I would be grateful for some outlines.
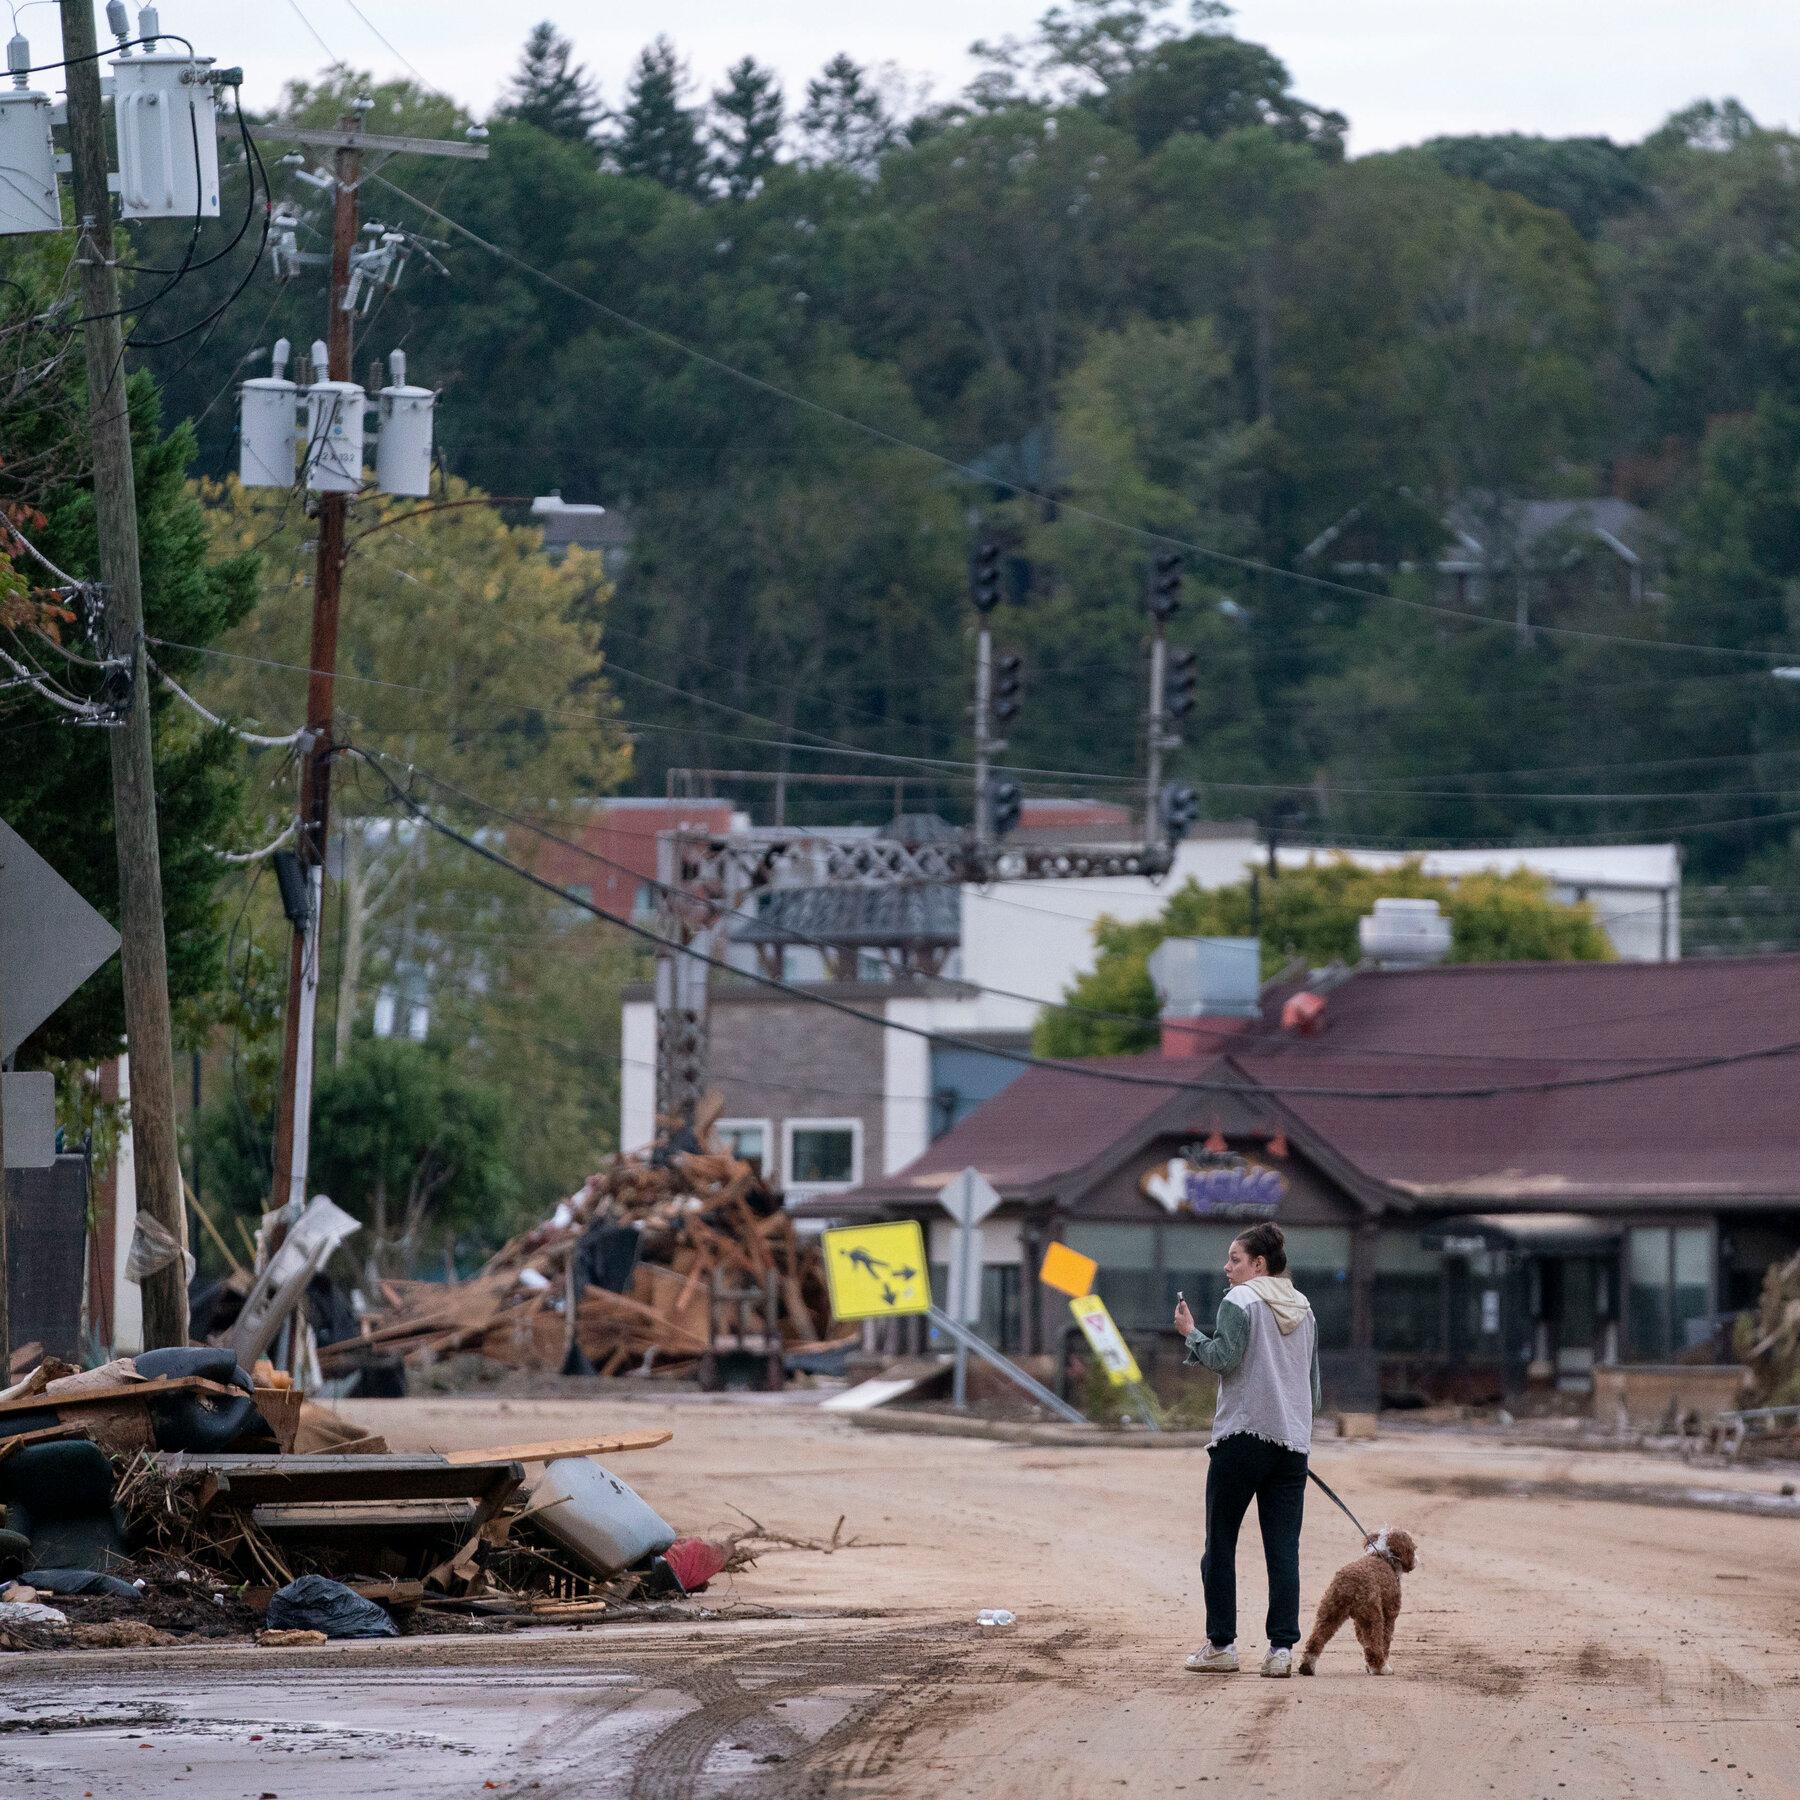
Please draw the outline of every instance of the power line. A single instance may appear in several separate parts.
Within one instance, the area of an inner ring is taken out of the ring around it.
[[[482,236],[376,172],[370,177],[492,255],[524,271],[616,323],[757,390],[902,451],[922,457],[973,481],[992,482],[992,475],[757,376],[588,295]],[[1515,632],[1515,621],[1367,589],[1236,555],[1107,516],[1068,499],[1009,482],[1010,491],[1151,544],[1167,546],[1243,572],[1279,578],[1320,591],[1387,603],[1427,615]],[[1741,658],[1770,664],[1795,654],[1791,651],[1755,651],[1736,647],[1698,644],[1534,624],[1534,634],[1642,649]]]
[[[1762,1048],[1607,1074],[1519,1083],[1491,1083],[1462,1088],[1346,1089],[1267,1082],[1251,1075],[1235,1081],[1188,1081],[1057,1061],[868,1013],[848,1003],[751,969],[740,969],[716,957],[682,946],[679,953],[710,967],[777,991],[796,1001],[829,1010],[883,1029],[1035,1068],[1120,1085],[1180,1092],[1362,1100],[1483,1099],[1610,1087],[1657,1078],[1786,1057],[1800,1052],[1800,1040]],[[389,776],[374,756],[353,745],[343,745],[341,752],[357,756],[373,769],[400,804],[432,830],[550,894],[659,947],[672,947],[657,932],[610,914],[441,821]]]

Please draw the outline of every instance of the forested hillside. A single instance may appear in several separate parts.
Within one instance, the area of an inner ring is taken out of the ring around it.
[[[547,27],[535,32],[484,164],[390,160],[362,189],[365,215],[437,237],[443,274],[416,263],[366,325],[357,363],[403,343],[414,378],[442,388],[440,435],[448,471],[500,496],[547,492],[627,510],[636,536],[607,618],[607,668],[636,736],[634,787],[657,792],[670,765],[894,771],[807,745],[961,761],[969,756],[967,554],[981,532],[1005,539],[1014,594],[995,625],[1026,654],[1026,700],[1008,754],[1040,792],[1133,775],[1141,755],[1145,575],[1157,533],[1189,547],[1177,639],[1199,650],[1199,699],[1174,766],[1214,815],[1284,818],[1289,831],[1402,842],[1682,835],[1697,873],[1779,868],[1800,782],[1800,687],[1767,672],[1800,652],[1790,597],[1800,573],[1800,302],[1797,146],[1727,102],[1695,104],[1639,145],[1492,137],[1346,160],[1344,120],[1297,97],[1279,60],[1212,17],[1178,32],[1156,5],[1077,4],[1052,11],[1031,43],[996,46],[969,93],[929,106],[842,57],[792,96],[748,55],[716,95],[691,90],[676,45],[648,46],[626,92],[600,95]],[[149,357],[171,420],[193,416],[209,474],[233,464],[231,384],[279,332],[311,341],[322,279],[310,269],[277,291],[265,272],[198,354],[190,341]],[[1605,496],[1647,509],[1659,548],[1635,594],[1588,575],[1594,546],[1506,537],[1523,501]],[[372,92],[372,129],[438,135],[462,129],[446,101],[339,70],[291,93],[291,110],[319,119]],[[1458,550],[1447,517],[1489,542],[1489,576],[1460,590],[1431,570]],[[967,816],[961,774],[913,766],[909,802]],[[810,792],[811,816],[881,817],[892,790]],[[276,177],[303,213],[302,247],[322,248],[325,214],[291,170]]]

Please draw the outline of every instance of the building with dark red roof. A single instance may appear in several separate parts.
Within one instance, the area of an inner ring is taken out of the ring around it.
[[[1272,1217],[1286,1230],[1295,1279],[1315,1304],[1328,1380],[1342,1397],[1371,1389],[1480,1400],[1526,1388],[1591,1393],[1598,1368],[1715,1359],[1731,1314],[1754,1303],[1766,1266],[1800,1246],[1800,956],[1680,962],[1457,965],[1406,970],[1334,969],[1263,993],[1260,1018],[1184,1020],[1164,1038],[1182,1053],[1035,1066],[897,1172],[803,1209],[848,1218],[916,1216],[929,1223],[933,1263],[948,1261],[948,1224],[934,1196],[963,1167],[979,1168],[1005,1201],[987,1221],[985,1329],[1011,1350],[1054,1351],[1068,1322],[1064,1300],[1034,1281],[1047,1242],[1058,1238],[1099,1261],[1097,1288],[1128,1332],[1165,1331],[1179,1290],[1202,1319],[1218,1304],[1229,1238],[1251,1218]]]

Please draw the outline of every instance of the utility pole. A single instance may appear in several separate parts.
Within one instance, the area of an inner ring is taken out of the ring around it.
[[[305,877],[307,905],[295,924],[291,949],[271,1202],[274,1209],[304,1195],[308,1171],[316,1005],[320,968],[323,871],[327,853],[338,623],[350,493],[323,491],[316,497],[318,531],[298,852]],[[327,375],[333,383],[353,383],[352,271],[360,227],[358,197],[364,148],[485,161],[485,128],[470,127],[470,142],[403,139],[365,133],[366,102],[357,102],[358,111],[342,116],[336,130],[315,131],[289,126],[257,127],[252,135],[260,139],[324,146],[335,151],[334,211],[327,339]]]
[[[120,897],[121,960],[130,1072],[130,1104],[138,1206],[179,1243],[186,1240],[180,1186],[162,886],[134,479],[95,26],[91,0],[61,0],[62,39],[66,59],[67,123],[78,237],[99,561],[106,594],[107,655],[129,663],[130,695],[124,718],[109,734]],[[184,1264],[178,1259],[141,1282],[145,1348],[180,1347],[189,1341]]]
[[[999,602],[1001,545],[991,538],[980,541],[973,557],[971,598],[979,616],[974,717],[975,841],[978,852],[990,848],[993,838],[990,810],[990,758],[1005,748],[1005,742],[991,737],[992,659],[991,614]]]
[[[284,1036],[283,1077],[279,1098],[271,1207],[304,1197],[309,1161],[310,1117],[319,962],[323,871],[328,840],[330,770],[339,612],[349,495],[324,491],[317,500],[318,529],[299,836],[296,846],[306,877],[307,909],[292,935]],[[362,150],[341,143],[335,152],[335,197],[327,343],[329,380],[352,382],[352,315],[347,307],[352,257],[359,231],[358,200]],[[355,135],[363,122],[359,112],[339,121],[342,132]]]
[[[1147,603],[1155,623],[1151,655],[1149,710],[1147,726],[1147,760],[1145,842],[1155,842],[1162,834],[1162,759],[1165,752],[1180,747],[1182,739],[1168,729],[1165,690],[1167,671],[1166,623],[1180,607],[1182,558],[1173,551],[1157,554]]]

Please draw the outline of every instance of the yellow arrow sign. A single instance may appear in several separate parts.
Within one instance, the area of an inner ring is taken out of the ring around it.
[[[833,1316],[840,1321],[927,1313],[932,1304],[923,1233],[917,1220],[830,1230],[822,1234]]]

